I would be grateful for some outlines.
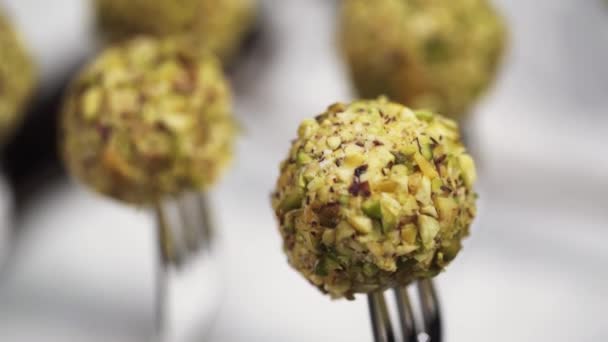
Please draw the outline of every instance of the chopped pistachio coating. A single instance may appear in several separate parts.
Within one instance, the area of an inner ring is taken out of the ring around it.
[[[32,93],[35,85],[35,72],[33,64],[20,38],[12,28],[9,20],[0,13],[0,142],[6,140],[21,120],[26,104]]]
[[[492,83],[502,56],[506,38],[506,32],[503,22],[488,0],[344,0],[342,5],[340,39],[343,52],[350,70],[351,77],[360,96],[370,98],[383,95],[413,108],[424,108],[457,119],[462,118],[478,98]]]
[[[184,34],[197,45],[218,55],[222,61],[228,61],[235,56],[245,35],[249,32],[255,19],[256,7],[256,0],[118,0],[96,0],[98,24],[102,31],[106,33],[113,39],[121,39],[130,37],[134,35],[145,34],[161,36]]]
[[[235,127],[232,116],[230,89],[217,60],[211,55],[192,50],[172,40],[159,40],[148,38],[139,38],[106,49],[97,59],[82,72],[72,85],[66,100],[62,119],[62,151],[69,171],[97,191],[120,200],[136,204],[149,204],[162,198],[191,190],[204,190],[216,180],[231,159]]]
[[[461,250],[461,239],[468,235],[470,225],[476,213],[476,194],[471,190],[476,177],[474,163],[460,141],[458,128],[455,122],[427,111],[416,112],[382,98],[374,101],[360,101],[349,104],[334,104],[324,113],[301,124],[287,158],[281,165],[280,174],[272,200],[290,264],[319,289],[335,298],[352,298],[354,293],[366,293],[398,285],[405,285],[417,279],[436,276]]]

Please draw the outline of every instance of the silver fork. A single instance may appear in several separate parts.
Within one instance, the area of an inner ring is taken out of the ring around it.
[[[404,342],[442,342],[442,329],[439,302],[432,280],[429,279],[425,280],[421,280],[416,283],[420,305],[421,318],[416,319],[406,287],[397,287],[393,289],[396,301],[401,335]],[[368,295],[368,303],[374,339],[375,342],[396,342],[396,336],[392,326],[391,320],[383,292],[375,292]]]
[[[163,341],[165,337],[166,308],[168,297],[168,278],[171,270],[181,270],[188,265],[189,261],[196,256],[210,253],[214,236],[214,232],[207,199],[204,194],[191,192],[182,194],[180,196],[159,201],[154,206],[157,230],[157,240],[159,262],[156,274],[156,290],[155,294],[156,306],[156,331],[159,341]]]

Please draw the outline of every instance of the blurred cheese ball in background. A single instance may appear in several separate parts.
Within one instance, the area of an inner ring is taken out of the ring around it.
[[[387,95],[393,100],[415,108],[425,108],[453,118],[459,119],[466,115],[474,103],[493,81],[505,46],[506,30],[501,18],[488,0],[344,0],[341,8],[340,43],[356,89],[361,97],[372,98],[381,95]]]
[[[0,12],[0,143],[5,141],[14,130],[21,119],[28,101],[35,87],[35,69],[32,61],[27,53],[24,45],[17,33],[14,31],[8,18]]]
[[[476,195],[472,189],[476,176],[474,163],[461,144],[457,123],[427,111],[415,112],[401,105],[382,99],[332,105],[325,113],[302,123],[286,160],[281,164],[280,173],[272,201],[290,264],[322,291],[336,298],[379,290],[398,285],[405,285],[417,279],[435,276],[455,257],[461,248],[461,239],[468,235],[470,225],[476,213]]]
[[[235,128],[232,115],[231,93],[218,61],[210,54],[188,48],[179,41],[168,39],[137,38],[108,48],[77,77],[67,95],[62,120],[61,149],[69,171],[98,192],[130,203],[141,204],[154,203],[162,197],[176,195],[184,191],[205,189],[217,180],[231,159]]]
[[[214,53],[224,62],[228,62],[236,56],[245,36],[252,28],[257,12],[257,0],[251,0],[112,0],[96,0],[97,21],[101,31],[109,36],[113,40],[126,38],[141,34],[164,36],[184,34],[195,44]]]

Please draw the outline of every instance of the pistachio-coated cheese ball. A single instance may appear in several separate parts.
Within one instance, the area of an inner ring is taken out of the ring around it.
[[[88,66],[73,83],[66,100],[62,120],[62,149],[66,165],[71,173],[97,191],[120,200],[136,204],[151,204],[166,196],[173,196],[185,191],[203,190],[215,182],[231,159],[235,127],[232,116],[230,91],[218,61],[213,56],[190,49],[174,41],[139,38],[107,49]]]
[[[35,72],[33,64],[20,38],[13,29],[8,19],[0,12],[0,143],[7,139],[21,119],[27,102],[33,91],[35,84]]]
[[[456,119],[462,118],[493,81],[505,47],[506,33],[503,22],[488,0],[344,0],[341,10],[340,42],[355,87],[361,97],[370,98],[383,95],[413,108],[425,108]]]
[[[287,158],[281,165],[280,174],[272,200],[289,263],[319,289],[335,298],[352,298],[354,293],[366,293],[409,283],[417,279],[436,276],[461,250],[461,241],[469,232],[469,227],[476,213],[476,195],[472,189],[476,176],[474,163],[460,141],[458,128],[455,122],[427,111],[414,111],[381,98],[373,101],[358,101],[351,104],[333,104],[325,113],[302,123]]]
[[[224,61],[228,61],[235,56],[243,39],[252,27],[255,18],[257,1],[253,0],[107,0],[96,0],[98,24],[102,31],[109,35],[111,39],[120,39],[142,34],[161,36],[178,35],[186,35],[193,43],[201,48],[208,49]]]

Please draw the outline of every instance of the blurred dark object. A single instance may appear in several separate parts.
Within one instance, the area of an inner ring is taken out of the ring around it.
[[[258,83],[275,59],[273,54],[276,49],[276,38],[272,34],[276,34],[270,26],[270,20],[267,18],[269,9],[267,4],[261,3],[258,9],[258,13],[251,29],[244,38],[242,44],[239,54],[234,62],[229,65],[225,66],[227,76],[231,81],[232,90],[237,97],[246,94],[254,88]]]
[[[1,159],[9,182],[13,188],[17,210],[21,208],[30,196],[34,194],[39,187],[60,177],[63,173],[57,148],[57,116],[61,106],[63,93],[71,79],[72,73],[68,73],[50,87],[45,87],[38,90],[29,109],[24,122],[4,150]]]
[[[250,31],[247,33],[243,39],[239,54],[237,57],[235,65],[228,66],[228,71],[232,68],[236,68],[242,61],[244,59],[250,58],[256,46],[264,34],[263,21],[265,18],[265,13],[261,5],[258,9],[258,13]]]

